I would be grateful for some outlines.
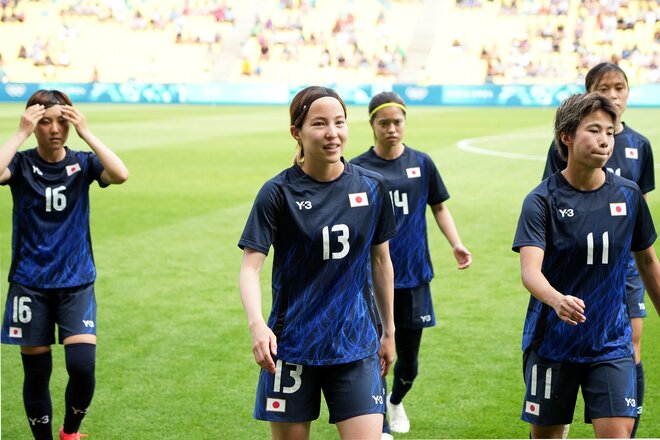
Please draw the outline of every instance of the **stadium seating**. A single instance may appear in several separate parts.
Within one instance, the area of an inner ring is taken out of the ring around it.
[[[3,3],[0,31],[0,80],[24,82],[58,81],[75,82],[101,81],[112,82],[203,83],[207,82],[364,84],[406,82],[445,84],[519,83],[538,84],[581,82],[588,68],[602,60],[613,60],[625,69],[632,84],[660,82],[660,7],[657,0],[461,0],[450,1],[424,0],[190,0],[184,2],[172,0],[35,0]]]

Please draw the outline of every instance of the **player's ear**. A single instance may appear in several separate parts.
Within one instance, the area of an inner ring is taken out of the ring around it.
[[[291,126],[290,127],[290,132],[293,138],[300,142],[300,133],[298,129],[293,125]]]
[[[560,134],[560,138],[562,142],[563,143],[568,147],[572,146],[572,140],[573,140],[571,135],[565,132],[563,132]]]

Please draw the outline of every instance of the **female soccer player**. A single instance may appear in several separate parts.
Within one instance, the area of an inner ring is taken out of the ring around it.
[[[614,133],[615,145],[613,153],[605,165],[607,170],[637,183],[644,195],[655,189],[653,155],[649,140],[625,124],[621,119],[626,109],[629,92],[628,80],[624,71],[617,65],[605,61],[590,69],[585,79],[585,86],[587,91],[600,93],[606,96],[614,103],[617,113],[617,120]],[[633,343],[637,376],[637,396],[636,400],[638,411],[637,419],[632,434],[634,438],[642,412],[642,405],[645,385],[643,365],[641,359],[641,340],[643,325],[643,319],[646,315],[644,299],[644,287],[636,267],[634,259],[631,254],[629,261],[626,286],[628,310],[633,330]],[[544,179],[566,167],[566,161],[559,156],[553,142],[549,150],[543,177]]]
[[[262,368],[258,385],[254,418],[269,421],[274,439],[309,438],[312,421],[319,417],[321,391],[328,405],[331,423],[335,423],[342,438],[380,438],[385,401],[380,376],[387,374],[394,357],[394,325],[392,313],[393,273],[387,241],[396,233],[394,216],[385,184],[381,176],[346,162],[342,155],[348,135],[345,104],[334,90],[316,86],[302,89],[290,104],[290,131],[298,147],[293,165],[268,181],[259,192],[238,245],[244,251],[240,277],[240,292],[252,337],[252,350],[256,361]],[[260,272],[271,245],[274,249],[272,276],[272,308],[267,325],[261,313]],[[379,345],[373,301],[374,296],[383,330]]]
[[[561,438],[565,424],[571,424],[578,388],[582,388],[586,411],[593,424],[596,437],[626,438],[630,436],[636,416],[636,378],[632,342],[632,330],[626,308],[626,277],[630,252],[634,254],[640,274],[656,309],[660,315],[660,266],[652,245],[657,237],[647,204],[637,184],[603,169],[612,152],[618,115],[615,105],[606,97],[597,93],[571,96],[561,104],[555,115],[555,142],[561,155],[567,162],[567,167],[542,182],[525,198],[512,249],[520,253],[522,283],[531,294],[523,333],[524,371],[526,394],[521,418],[530,423],[532,438]]]
[[[92,253],[89,225],[89,187],[95,179],[102,187],[125,182],[129,173],[120,158],[92,133],[83,114],[75,108],[67,95],[57,90],[39,90],[30,97],[16,133],[0,148],[0,184],[10,186],[13,199],[13,220],[12,261],[9,276],[9,287],[2,331],[2,343],[20,345],[24,370],[23,398],[29,424],[35,439],[52,439],[52,410],[49,383],[52,367],[51,345],[55,343],[54,330],[57,323],[59,342],[64,344],[66,366],[69,376],[65,395],[66,413],[59,434],[60,439],[79,439],[78,430],[92,400],[95,384],[96,332],[96,306],[94,288],[96,273]],[[73,151],[66,147],[70,126],[74,126],[79,137],[91,148],[92,152]],[[23,151],[17,151],[33,132],[38,147]]]
[[[409,432],[410,423],[403,406],[402,400],[411,388],[418,373],[418,357],[423,328],[435,326],[435,317],[429,284],[434,275],[429,253],[426,218],[426,205],[430,206],[436,222],[452,248],[459,270],[471,266],[471,254],[462,243],[449,210],[444,202],[450,197],[435,165],[429,156],[408,146],[403,143],[406,121],[406,107],[400,96],[392,92],[382,92],[373,97],[368,107],[370,122],[374,135],[375,145],[366,152],[350,161],[355,164],[379,173],[385,178],[395,210],[397,234],[390,242],[390,252],[394,268],[394,318],[396,329],[395,340],[397,359],[394,369],[392,392],[386,399],[391,431],[402,433]]]

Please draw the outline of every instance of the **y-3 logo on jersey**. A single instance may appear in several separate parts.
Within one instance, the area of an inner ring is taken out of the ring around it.
[[[562,218],[567,217],[573,217],[574,215],[575,214],[573,209],[569,208],[565,209],[560,209],[558,210],[562,217]]]
[[[33,173],[35,173],[41,176],[43,176],[43,174],[41,170],[36,166],[33,165],[32,167],[33,169]]]
[[[311,201],[297,201],[294,203],[296,203],[300,211],[301,210],[306,209],[308,210],[312,208],[312,204]]]

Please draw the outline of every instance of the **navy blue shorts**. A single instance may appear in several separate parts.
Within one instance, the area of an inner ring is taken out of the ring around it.
[[[79,287],[59,289],[39,289],[31,288],[15,283],[10,283],[2,327],[1,339],[2,343],[26,346],[42,346],[55,344],[55,324],[58,328],[58,340],[61,345],[66,337],[81,334],[96,334],[96,303],[93,283]]]
[[[534,350],[523,357],[523,365],[526,390],[521,419],[532,424],[543,426],[567,424],[572,423],[578,390],[581,387],[585,404],[585,422],[589,423],[593,419],[608,417],[637,417],[636,396],[636,371],[633,356],[605,361],[584,364],[552,361],[538,356]]]
[[[396,328],[418,329],[421,328],[432,327],[436,325],[436,321],[429,283],[420,286],[412,288],[398,289],[394,289],[394,320]]]
[[[355,362],[346,364],[323,366],[314,366],[293,364],[277,359],[276,364],[276,373],[274,374],[262,369],[258,383],[254,413],[254,419],[275,422],[303,422],[315,420],[319,417],[320,411],[321,392],[323,392],[329,411],[329,423],[337,423],[357,416],[385,412],[385,393],[380,374],[380,362],[378,354]]]
[[[626,279],[626,297],[628,312],[630,318],[643,318],[647,316],[644,300],[644,286],[640,276],[636,275],[637,276],[628,276]]]

